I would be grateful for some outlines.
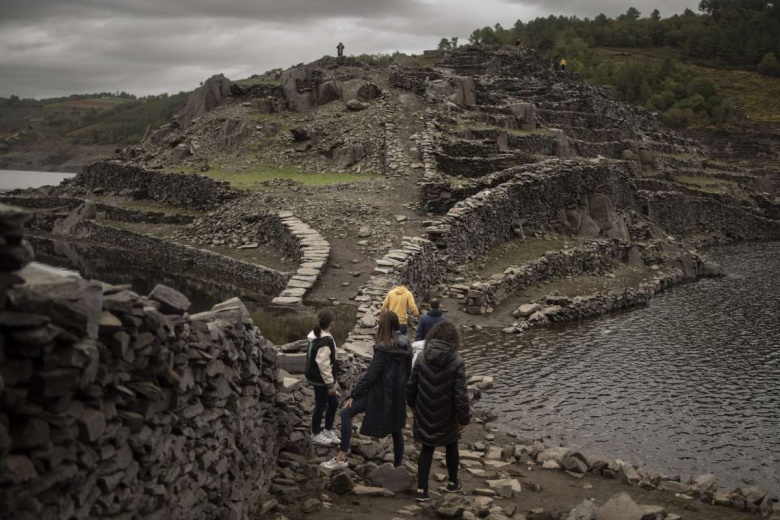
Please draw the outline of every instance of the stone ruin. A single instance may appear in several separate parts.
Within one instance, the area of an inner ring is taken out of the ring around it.
[[[208,312],[188,315],[189,300],[174,290],[159,284],[148,296],[136,294],[131,288],[51,274],[27,265],[33,256],[23,237],[23,226],[30,214],[4,205],[0,207],[0,291],[0,497],[0,508],[8,519],[89,518],[246,518],[260,506],[276,470],[278,450],[286,444],[293,423],[278,401],[283,387],[276,350],[253,324],[244,305],[236,298],[218,305]]]

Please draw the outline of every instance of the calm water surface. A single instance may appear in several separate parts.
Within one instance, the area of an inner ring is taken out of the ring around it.
[[[72,177],[76,174],[66,173],[29,171],[0,170],[0,192],[4,191],[17,189],[36,188],[43,186],[60,184],[64,180]]]
[[[622,458],[645,467],[688,475],[714,472],[722,482],[732,484],[749,478],[776,491],[780,490],[780,243],[730,246],[713,250],[709,256],[722,264],[729,277],[709,279],[678,287],[654,299],[649,307],[562,328],[509,337],[499,333],[467,332],[463,350],[471,373],[495,375],[495,388],[484,395],[480,405],[495,408],[504,429],[549,435],[591,451]]]

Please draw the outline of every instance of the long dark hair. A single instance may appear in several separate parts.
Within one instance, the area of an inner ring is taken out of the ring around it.
[[[379,324],[377,336],[377,343],[387,347],[391,347],[395,345],[397,341],[395,335],[400,326],[399,318],[395,312],[388,310],[384,312]]]
[[[327,308],[320,310],[317,316],[317,323],[314,328],[313,331],[316,337],[320,338],[323,330],[328,328],[332,324],[335,319],[335,316],[332,310]]]
[[[428,333],[425,339],[426,341],[437,340],[450,344],[458,351],[460,344],[460,335],[456,325],[446,319],[435,324],[433,328]]]

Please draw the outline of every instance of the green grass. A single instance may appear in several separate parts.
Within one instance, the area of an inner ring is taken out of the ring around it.
[[[372,174],[358,174],[327,172],[305,172],[294,166],[290,165],[275,166],[271,165],[249,165],[246,170],[233,171],[219,166],[213,167],[208,171],[201,172],[193,167],[180,167],[171,171],[180,171],[184,173],[199,173],[220,181],[228,181],[233,188],[243,190],[267,190],[271,188],[261,183],[276,179],[289,179],[307,186],[323,186],[353,182],[363,182],[373,180],[376,176]]]
[[[492,275],[501,273],[510,266],[520,265],[540,259],[548,251],[557,251],[577,246],[587,240],[579,237],[568,237],[564,238],[554,238],[549,240],[533,238],[524,239],[518,238],[493,247],[486,254],[485,267],[478,270],[479,274],[484,277],[488,277]]]

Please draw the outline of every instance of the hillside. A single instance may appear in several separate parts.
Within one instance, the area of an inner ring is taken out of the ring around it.
[[[123,93],[123,95],[84,95],[38,100],[0,99],[0,169],[76,171],[85,164],[114,153],[114,149],[141,141],[148,128],[154,128],[168,121],[185,103],[186,94],[151,96],[139,99]]]

